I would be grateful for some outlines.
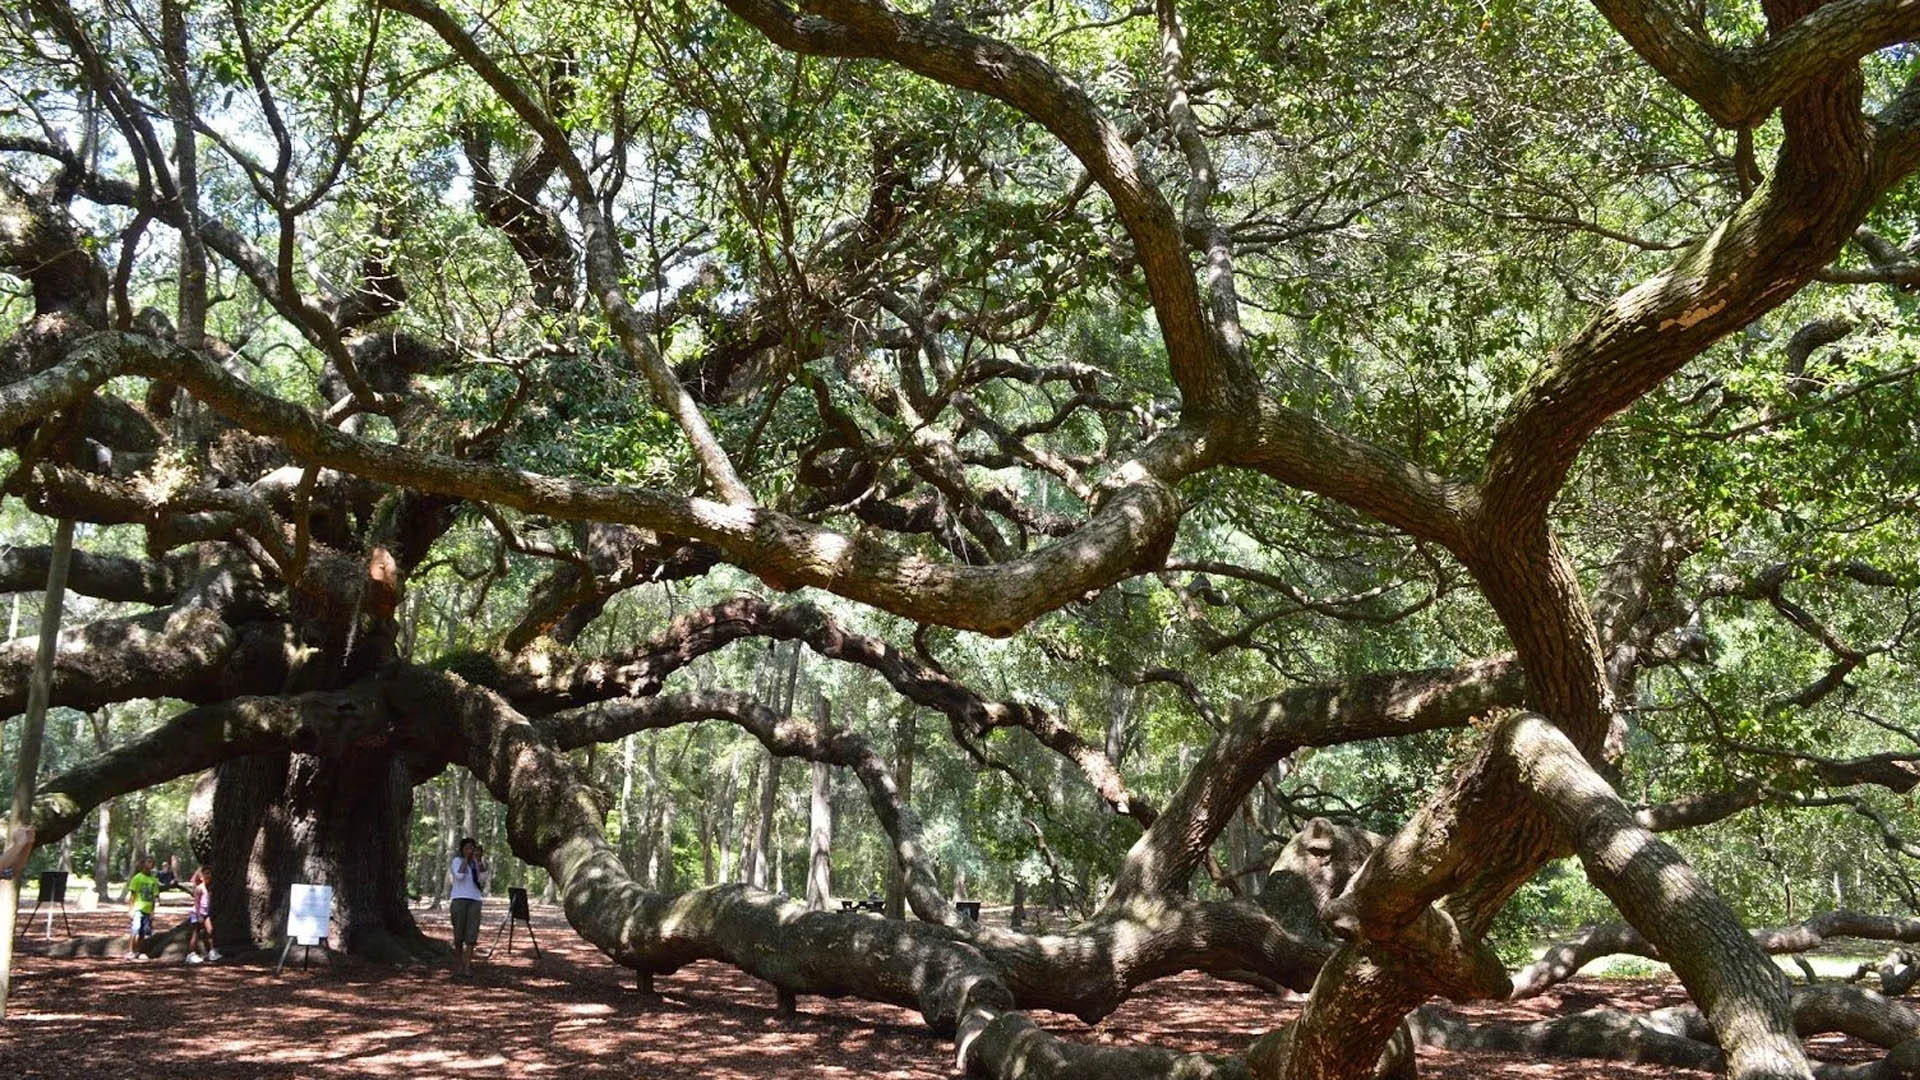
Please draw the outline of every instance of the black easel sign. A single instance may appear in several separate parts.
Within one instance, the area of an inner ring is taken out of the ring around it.
[[[37,894],[34,906],[25,919],[20,920],[18,925],[22,928],[28,927],[39,910],[42,903],[53,903],[58,906],[62,923],[69,938],[73,936],[65,905],[65,897],[69,875],[66,871],[50,870],[39,873]],[[48,914],[48,936],[51,937],[51,926],[52,912]]]

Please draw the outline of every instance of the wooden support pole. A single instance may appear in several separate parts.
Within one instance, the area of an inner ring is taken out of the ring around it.
[[[53,663],[62,614],[75,525],[70,518],[58,522],[49,568],[35,664],[30,677],[28,700],[21,733],[8,834],[16,827],[30,824],[47,709],[50,701]],[[20,881],[26,871],[23,864],[17,873],[0,883],[0,1020],[5,1020],[12,968],[14,936]]]

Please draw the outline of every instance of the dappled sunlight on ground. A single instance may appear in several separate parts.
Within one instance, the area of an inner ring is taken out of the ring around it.
[[[161,1073],[198,1078],[383,1078],[548,1077],[743,1080],[798,1076],[930,1080],[951,1076],[952,1045],[931,1035],[912,1010],[846,999],[800,998],[800,1016],[779,1021],[771,988],[725,965],[706,961],[657,980],[658,998],[637,994],[632,977],[573,934],[557,909],[535,904],[534,919],[544,956],[536,962],[521,931],[510,956],[504,948],[479,964],[474,981],[455,980],[442,968],[387,969],[353,963],[298,968],[299,949],[278,978],[269,965],[21,957],[8,1021],[0,1030],[0,1058],[8,1077],[117,1078]],[[1191,973],[1155,983],[1092,1029],[1069,1016],[1040,1012],[1034,1019],[1062,1038],[1109,1045],[1162,1045],[1193,1051],[1229,1054],[1296,1014],[1300,1004],[1238,984]],[[1608,1063],[1543,1062],[1514,1055],[1422,1051],[1421,1074],[1429,1080],[1637,1080],[1705,1078],[1707,1073]],[[1530,1021],[1603,1005],[1636,1011],[1685,1002],[1684,992],[1669,979],[1579,980],[1528,1001],[1463,1009],[1473,1018]],[[73,915],[80,934],[110,934],[123,926],[117,911]],[[1866,1048],[1829,1038],[1815,1041],[1815,1053],[1831,1059],[1860,1060]],[[488,903],[481,945],[493,944],[505,903]],[[445,912],[418,912],[423,928],[444,940],[449,936]],[[164,903],[156,927],[165,931],[185,915]],[[44,927],[37,925],[25,948],[42,945]]]
[[[21,957],[0,1050],[9,1077],[125,1077],[162,1072],[194,1077],[703,1077],[832,1076],[927,1080],[948,1075],[951,1045],[930,1035],[914,1012],[871,1003],[803,998],[801,1016],[785,1023],[774,1018],[772,989],[722,964],[701,963],[658,981],[661,997],[649,999],[633,991],[633,978],[574,935],[556,909],[535,905],[535,924],[544,956],[536,962],[521,930],[511,956],[504,949],[478,964],[474,981],[455,980],[442,968],[383,969],[354,964],[300,966],[298,948],[279,978],[268,965]],[[123,925],[118,913],[74,914],[74,927],[82,935],[112,933]],[[506,907],[489,903],[481,944],[490,945]],[[445,912],[419,912],[428,933],[448,937]],[[170,928],[178,917],[163,905],[157,929]],[[36,931],[27,948],[45,940]]]
[[[1258,989],[1192,973],[1153,982],[1091,1030],[1071,1016],[1040,1011],[1033,1014],[1034,1019],[1053,1034],[1078,1041],[1111,1045],[1160,1045],[1184,1051],[1208,1053],[1237,1053],[1260,1034],[1293,1018],[1299,1010],[1299,1001],[1284,1001]]]

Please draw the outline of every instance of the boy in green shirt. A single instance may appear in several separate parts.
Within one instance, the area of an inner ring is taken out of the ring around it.
[[[152,873],[155,863],[151,855],[140,859],[137,871],[128,882],[127,892],[129,907],[129,956],[137,960],[146,960],[144,950],[147,938],[152,934],[152,917],[155,909],[159,887],[159,881]]]

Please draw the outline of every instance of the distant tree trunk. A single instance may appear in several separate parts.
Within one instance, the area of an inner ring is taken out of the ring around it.
[[[1129,746],[1129,724],[1135,697],[1133,688],[1115,680],[1110,689],[1110,706],[1104,746],[1105,754],[1116,768],[1122,765]]]
[[[829,765],[815,760],[812,764],[812,780],[810,806],[810,857],[806,896],[808,910],[825,910],[831,898],[831,855],[832,831]],[[815,705],[816,722],[824,730],[830,721],[830,707],[824,694],[818,694]]]
[[[779,785],[785,759],[769,753],[766,771],[762,774],[757,829],[751,839],[748,863],[741,879],[755,887],[765,889],[771,884],[776,875],[769,863],[774,862],[772,840]],[[792,646],[784,675],[784,693],[778,681],[772,687],[775,707],[785,715],[791,717],[796,696],[802,646],[797,640]]]
[[[754,847],[759,839],[759,818],[757,813],[742,813],[740,822],[738,850],[740,854],[734,878],[740,884],[753,884],[755,861],[758,854]],[[745,790],[757,793],[761,786],[761,763],[755,762],[748,768],[743,786]]]
[[[774,892],[783,895],[787,892],[784,872],[785,860],[778,828],[777,814],[769,838],[769,849],[772,866],[773,878],[772,887]]]
[[[440,831],[440,842],[436,860],[438,872],[441,877],[440,899],[444,900],[451,897],[452,875],[452,860],[457,852],[459,835],[458,779],[450,771],[444,778],[439,791],[440,804],[442,811],[442,825]]]
[[[110,828],[113,800],[109,799],[101,803],[98,809],[98,825],[96,835],[93,874],[96,897],[103,904],[110,902]]]
[[[1250,795],[1242,804],[1240,813],[1241,829],[1241,849],[1234,869],[1242,871],[1240,881],[1244,895],[1256,895],[1263,875],[1259,868],[1264,845],[1262,835],[1257,825],[1252,803],[1254,797]]]
[[[709,797],[702,804],[699,825],[699,838],[702,866],[702,885],[711,886],[717,883],[713,844],[714,819],[717,813],[713,798]]]
[[[102,801],[98,809],[98,825],[95,844],[95,856],[93,873],[96,896],[100,903],[109,903],[109,879],[111,875],[111,839],[110,830],[113,799]],[[105,753],[109,748],[110,710],[104,707],[89,715],[88,721],[91,728],[96,752]]]
[[[406,617],[400,645],[400,652],[403,659],[409,663],[413,661],[423,605],[418,592],[408,596]]]
[[[59,869],[71,876],[73,873],[73,834],[69,833],[61,840]],[[76,717],[71,743],[76,749],[85,743],[89,734],[90,718],[82,713]]]
[[[739,784],[739,756],[730,754],[728,760],[728,770],[717,801],[716,812],[716,827],[719,843],[717,876],[716,881],[732,880],[734,873],[734,814]]]
[[[145,799],[136,799],[133,804],[130,815],[129,844],[127,852],[127,877],[130,878],[136,870],[140,859],[146,853],[147,839],[147,824],[145,814]]]
[[[630,733],[623,738],[621,747],[622,777],[618,806],[620,820],[619,851],[623,865],[637,876],[637,852],[644,829],[635,819],[633,794],[636,763],[635,747],[637,735]]]
[[[461,837],[478,839],[480,834],[479,807],[476,782],[471,772],[462,769],[460,773],[460,794],[462,802]]]
[[[656,740],[650,734],[646,740],[646,754],[645,763],[646,785],[642,799],[641,820],[636,827],[639,834],[634,855],[638,866],[637,873],[649,889],[659,889],[657,866],[660,836],[659,824],[661,805],[665,792],[658,769]]]
[[[460,615],[464,589],[463,582],[456,581],[444,612],[442,647],[442,655],[456,651],[459,647],[462,622]]]
[[[449,894],[451,846],[455,842],[452,808],[447,776],[444,771],[428,788],[427,796],[431,801],[435,815],[431,840],[424,854],[426,880],[430,881],[428,910],[439,911]]]
[[[1051,881],[1051,911],[1059,913],[1066,911],[1066,898],[1065,879],[1057,860],[1046,843],[1044,835],[1036,824],[1029,818],[1029,826],[1032,830],[1038,847],[1048,865]],[[1057,757],[1051,787],[1052,805],[1062,805],[1065,795],[1065,777],[1071,767],[1064,757]]]
[[[774,823],[781,774],[783,770],[783,759],[770,754],[761,784],[758,826],[752,847],[751,884],[758,888],[767,889],[772,881],[771,862]]]
[[[677,886],[677,869],[675,865],[674,835],[675,825],[674,806],[662,787],[658,811],[660,828],[654,852],[655,886],[661,893],[672,893]]]
[[[1024,926],[1025,918],[1025,909],[1026,887],[1024,880],[1016,875],[1013,885],[1012,908],[1010,918],[1010,926],[1014,929],[1020,929]]]
[[[952,900],[964,900],[971,899],[968,890],[966,869],[964,865],[956,863],[954,874],[954,884],[952,892]]]
[[[903,709],[895,723],[894,756],[894,773],[902,806],[911,806],[911,800],[918,713],[916,709],[909,707]],[[904,919],[906,915],[905,895],[906,885],[904,869],[896,859],[890,861],[890,872],[887,879],[886,914],[889,918]]]

